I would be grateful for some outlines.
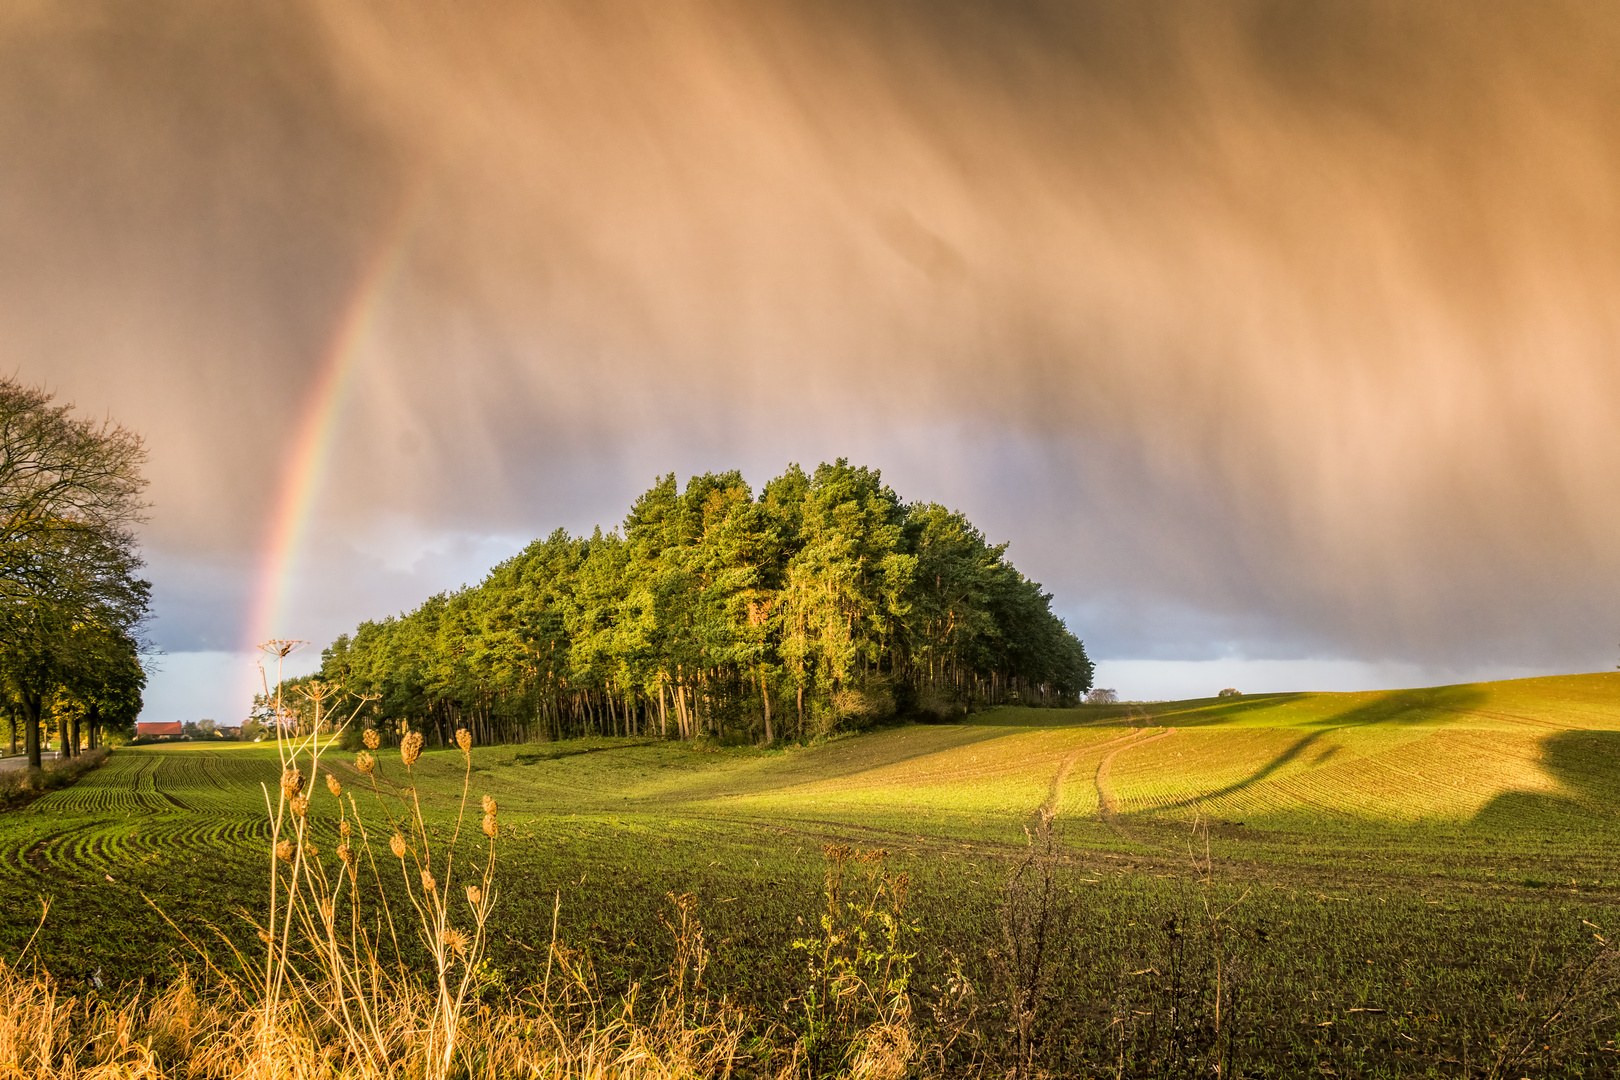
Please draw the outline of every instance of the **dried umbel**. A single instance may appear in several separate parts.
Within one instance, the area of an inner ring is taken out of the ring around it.
[[[292,812],[296,817],[303,818],[307,815],[308,805],[308,799],[301,795],[292,799],[290,806]]]
[[[482,807],[485,814],[482,825],[483,833],[492,840],[497,836],[498,830],[497,816],[498,812],[498,805],[495,799],[486,794],[482,798]]]
[[[371,775],[375,768],[376,762],[373,756],[369,752],[363,751],[358,754],[355,764],[357,768],[364,774]]]
[[[293,844],[287,840],[282,840],[277,843],[275,847],[275,853],[278,858],[286,862],[291,862],[293,855]]]
[[[460,728],[456,733],[456,742],[459,748],[465,753],[469,753],[472,746],[472,737],[470,732],[464,728]]]
[[[355,865],[355,859],[350,845],[346,842],[340,842],[336,850],[337,855],[344,866],[353,869]]]
[[[330,793],[336,798],[341,796],[342,788],[340,783],[333,774],[329,773],[326,776],[326,785]]]
[[[367,729],[362,736],[362,740],[366,748],[370,750],[376,750],[380,744],[380,738],[376,730],[372,729]]]
[[[436,882],[434,876],[425,868],[421,870],[421,882],[424,890],[431,892],[436,889]]]
[[[290,767],[283,771],[281,779],[281,786],[284,798],[291,799],[296,797],[302,792],[304,785],[304,777],[301,771],[295,767]]]
[[[346,839],[350,837],[351,833],[351,826],[349,820],[345,819],[340,822],[339,830],[341,836]]]
[[[420,733],[413,732],[406,735],[402,741],[400,749],[402,762],[408,768],[419,759],[424,739]]]
[[[319,854],[319,849],[312,844],[306,844],[305,849],[307,858],[312,859],[318,858]]]
[[[466,896],[468,904],[476,909],[482,904],[483,896],[481,889],[477,885],[467,886],[466,892]]]
[[[441,935],[441,941],[459,955],[465,955],[470,943],[466,934],[459,929],[447,928]]]
[[[402,835],[396,832],[390,839],[390,849],[395,857],[403,860],[407,851],[406,843]]]
[[[458,957],[465,957],[467,953],[467,948],[472,942],[467,940],[467,935],[451,926],[444,931],[439,939],[452,949]]]

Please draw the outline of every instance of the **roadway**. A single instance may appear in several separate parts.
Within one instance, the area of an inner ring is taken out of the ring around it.
[[[25,767],[27,760],[26,756],[20,754],[15,756],[0,757],[0,771],[19,769]],[[54,752],[43,752],[41,761],[53,761],[58,759],[58,755]]]

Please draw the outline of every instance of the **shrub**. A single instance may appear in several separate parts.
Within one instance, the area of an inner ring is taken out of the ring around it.
[[[922,717],[934,720],[944,720],[963,715],[966,711],[964,703],[958,698],[944,690],[927,684],[916,696],[915,710]]]
[[[874,680],[859,689],[852,688],[841,690],[834,696],[834,706],[841,718],[858,724],[867,723],[892,715],[895,709],[895,699],[890,689],[885,683]]]
[[[42,769],[27,768],[0,773],[0,807],[12,807],[24,804],[41,795],[70,785],[86,773],[102,764],[106,759],[109,751],[104,747],[82,753],[79,757],[47,762]]]

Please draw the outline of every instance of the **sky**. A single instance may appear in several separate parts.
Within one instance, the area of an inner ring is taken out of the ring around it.
[[[18,0],[0,13],[0,367],[147,438],[152,508],[141,535],[155,595],[148,718],[239,720],[254,682],[253,645],[267,637],[308,639],[305,666],[338,633],[467,582],[552,528],[612,527],[659,474],[740,468],[756,488],[787,466],[843,457],[878,468],[901,496],[960,508],[1038,581],[1123,697],[1391,686],[1612,668],[1620,652],[1620,300],[1620,12],[1589,3],[1117,3],[933,0],[495,2]]]

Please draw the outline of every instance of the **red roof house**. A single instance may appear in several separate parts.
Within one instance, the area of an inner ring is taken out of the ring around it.
[[[181,737],[184,733],[182,722],[136,722],[136,737]]]

